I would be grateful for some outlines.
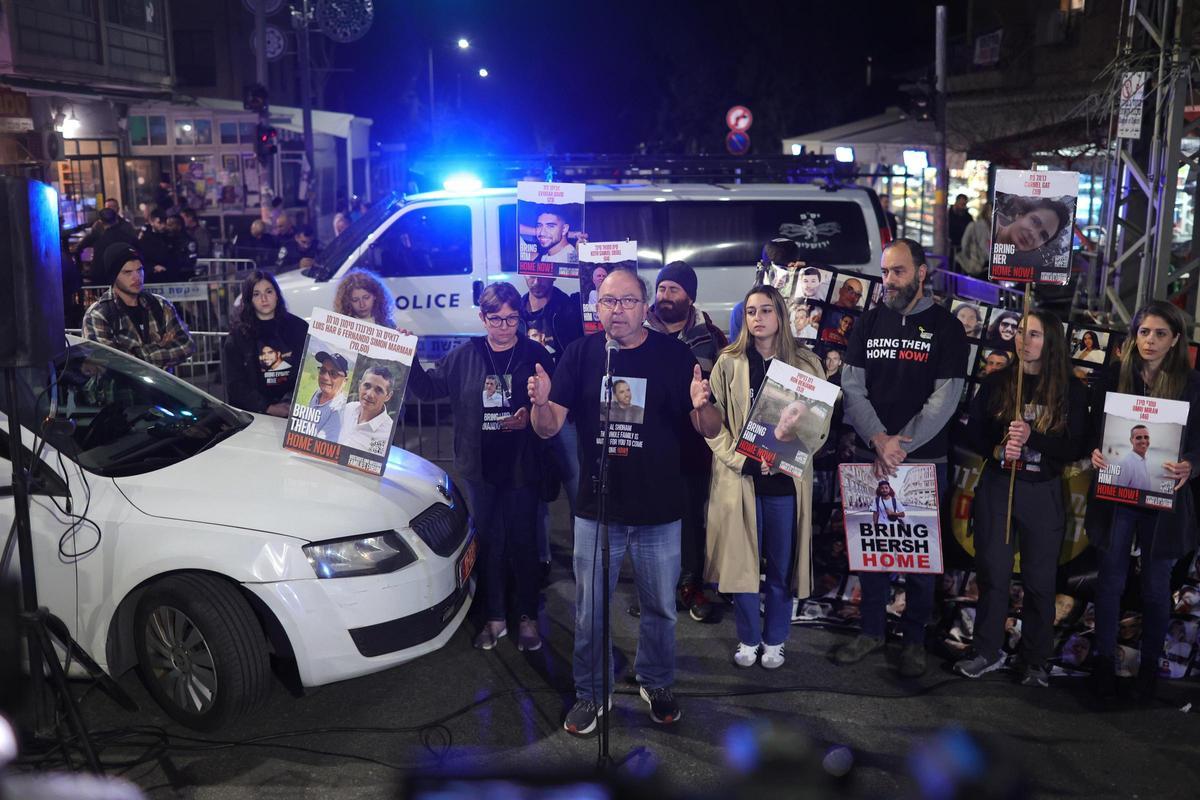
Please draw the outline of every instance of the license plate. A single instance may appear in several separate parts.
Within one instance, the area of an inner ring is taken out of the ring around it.
[[[473,538],[459,558],[457,566],[458,582],[458,586],[461,587],[467,582],[473,570],[475,564],[477,553],[477,540]]]

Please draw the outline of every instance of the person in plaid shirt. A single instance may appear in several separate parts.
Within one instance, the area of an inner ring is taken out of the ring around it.
[[[141,257],[135,249],[127,244],[118,243],[110,246],[103,255],[104,270],[111,280],[111,288],[85,312],[82,324],[83,337],[128,353],[148,363],[168,371],[191,357],[195,348],[190,334],[171,303],[165,298],[143,290],[145,276]]]

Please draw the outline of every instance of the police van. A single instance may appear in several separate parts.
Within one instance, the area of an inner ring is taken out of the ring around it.
[[[871,188],[806,184],[633,184],[587,185],[584,226],[590,242],[636,240],[639,271],[650,286],[663,264],[682,259],[695,269],[699,278],[697,303],[720,327],[727,328],[730,311],[752,284],[763,243],[781,235],[795,240],[807,260],[877,276],[882,248],[890,238],[880,203]],[[389,287],[395,298],[397,324],[422,336],[422,357],[435,359],[464,337],[481,333],[476,302],[487,283],[510,281],[524,294],[526,282],[516,273],[519,247],[515,188],[459,193],[443,191],[383,199],[328,246],[312,269],[278,276],[290,312],[308,318],[315,307],[332,308],[339,280],[354,266],[374,271]],[[575,279],[559,278],[557,286],[569,294],[579,291]]]

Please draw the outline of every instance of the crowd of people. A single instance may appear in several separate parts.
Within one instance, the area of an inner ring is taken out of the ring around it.
[[[952,437],[985,459],[972,511],[979,602],[973,649],[952,666],[965,678],[977,678],[1005,665],[1002,646],[1014,557],[1019,552],[1025,595],[1020,681],[1027,686],[1048,686],[1058,557],[1065,532],[1062,479],[1065,465],[1085,457],[1104,468],[1098,433],[1105,392],[1184,400],[1200,415],[1200,378],[1187,361],[1187,322],[1175,306],[1153,301],[1135,314],[1128,344],[1091,393],[1071,375],[1071,350],[1060,320],[1048,311],[1001,315],[987,336],[995,348],[961,431],[951,432],[969,368],[967,331],[983,327],[977,314],[953,313],[932,296],[924,248],[909,238],[886,245],[881,258],[882,297],[843,332],[845,347],[822,358],[793,336],[786,298],[769,282],[751,287],[735,311],[732,343],[697,305],[698,274],[683,261],[666,265],[651,288],[632,269],[612,268],[595,289],[601,333],[584,337],[579,302],[544,277],[526,277],[527,294],[504,282],[488,285],[478,299],[480,331],[428,369],[414,359],[407,392],[422,401],[448,398],[453,410],[454,467],[479,533],[480,622],[473,645],[493,651],[516,621],[518,649],[532,652],[543,646],[538,614],[544,566],[549,560],[547,504],[564,486],[572,515],[575,594],[573,669],[576,698],[562,725],[572,735],[589,736],[613,701],[601,691],[605,648],[598,614],[628,552],[634,568],[639,628],[635,675],[654,722],[670,725],[683,717],[675,695],[675,628],[679,610],[703,621],[720,593],[732,601],[736,636],[729,653],[736,669],[784,667],[794,598],[813,594],[812,544],[813,474],[790,475],[744,456],[736,445],[773,360],[841,386],[839,413],[856,433],[852,459],[871,464],[878,483],[877,512],[894,521],[903,512],[889,482],[902,464],[933,464],[942,506],[946,505]],[[1182,457],[1164,466],[1178,493],[1173,510],[1148,511],[1101,502],[1088,503],[1086,533],[1100,552],[1093,675],[1097,693],[1112,694],[1119,608],[1134,543],[1140,548],[1145,637],[1136,691],[1152,698],[1168,623],[1170,568],[1197,545],[1195,510],[1187,484],[1200,468],[1200,419],[1189,419]],[[242,304],[224,349],[229,401],[249,411],[287,417],[308,328],[288,311],[271,269],[255,269],[243,280]],[[124,238],[106,243],[102,261],[112,289],[85,314],[84,334],[169,369],[190,354],[191,340],[169,301],[144,289],[145,276],[158,265]],[[371,427],[370,406],[393,392],[391,375],[367,373],[356,403],[332,406],[347,372],[344,358],[318,352],[321,373],[311,404],[343,430]],[[915,679],[927,670],[926,633],[934,607],[935,576],[908,573],[900,622],[899,674]],[[829,653],[838,665],[853,665],[884,649],[892,578],[887,572],[860,572],[862,632]],[[335,311],[394,328],[390,293],[372,273],[353,269],[338,286]],[[780,242],[764,247],[764,259],[819,283],[821,271],[788,259]],[[863,308],[864,285],[852,277],[835,288],[836,306]],[[608,523],[611,580],[604,586],[599,541],[601,517]],[[1016,471],[1012,537],[1007,534],[1008,483]],[[296,251],[312,246],[303,227],[295,232]]]

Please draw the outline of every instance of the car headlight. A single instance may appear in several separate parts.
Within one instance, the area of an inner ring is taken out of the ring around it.
[[[400,569],[416,561],[417,555],[396,531],[382,531],[376,533],[304,545],[303,549],[318,578],[337,578],[389,573]]]

